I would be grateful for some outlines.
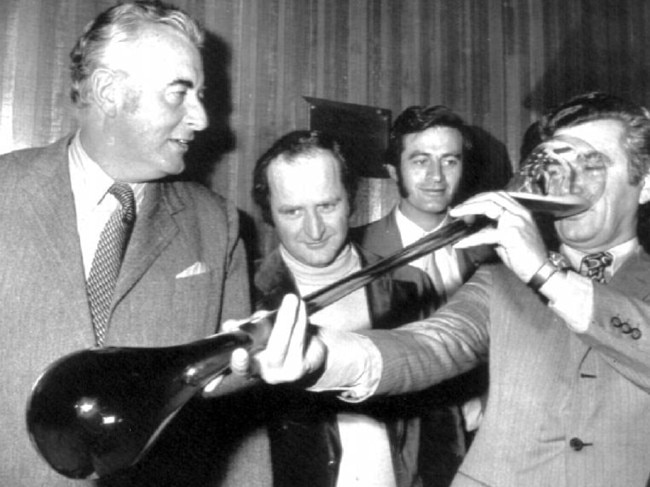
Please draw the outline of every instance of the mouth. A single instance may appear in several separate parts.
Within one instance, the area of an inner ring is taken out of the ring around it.
[[[593,212],[592,208],[589,208],[584,211],[577,213],[573,215],[562,218],[559,220],[572,222],[577,221],[583,218],[587,215]]]
[[[424,194],[432,196],[441,196],[445,194],[446,190],[446,188],[420,188],[420,191]]]
[[[183,151],[187,151],[189,148],[189,144],[191,143],[192,139],[171,138],[170,141],[177,146]]]
[[[327,240],[318,240],[320,241],[306,242],[303,244],[308,248],[312,250],[316,250],[321,249],[325,247],[327,243]]]

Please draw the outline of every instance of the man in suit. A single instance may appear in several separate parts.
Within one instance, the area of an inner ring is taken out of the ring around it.
[[[32,447],[25,426],[25,409],[33,383],[50,363],[73,351],[98,346],[169,346],[197,340],[214,333],[223,319],[247,316],[250,302],[246,260],[239,233],[236,207],[198,184],[173,181],[184,168],[183,157],[196,132],[208,126],[201,99],[204,83],[200,50],[203,34],[195,22],[180,10],[154,2],[137,2],[111,7],[88,25],[72,51],[72,96],[79,122],[76,132],[46,147],[18,151],[0,157],[0,212],[3,229],[0,233],[0,324],[3,333],[0,364],[2,370],[0,420],[0,484],[15,487],[81,485],[54,472]],[[194,400],[176,417],[153,450],[138,466],[112,479],[103,479],[101,485],[216,485],[223,472],[214,471],[225,454],[212,434],[220,430],[213,416],[220,403],[216,400]],[[112,220],[111,215],[130,206],[108,191],[116,182],[135,202],[135,219],[114,289],[102,311],[90,305],[91,277],[104,227]],[[254,473],[263,459],[263,449],[259,456],[244,460],[245,468]],[[96,316],[105,316],[103,332],[93,328]]]
[[[304,312],[299,307],[298,320],[294,322],[296,298],[287,297],[268,349],[255,356],[254,362],[268,382],[280,382],[309,374],[315,390],[337,387],[348,400],[360,401],[371,395],[398,394],[430,386],[490,358],[490,393],[483,421],[454,482],[454,486],[588,485],[593,486],[644,486],[650,471],[650,342],[650,256],[641,248],[637,236],[639,206],[650,200],[650,115],[645,108],[608,94],[588,92],[547,113],[539,126],[544,139],[559,135],[581,139],[594,148],[583,155],[606,161],[604,165],[586,167],[575,182],[578,195],[589,172],[607,170],[604,191],[586,211],[555,221],[565,267],[557,255],[550,255],[529,211],[504,192],[482,193],[451,211],[453,216],[486,215],[497,224],[458,242],[461,247],[483,244],[495,245],[502,264],[482,266],[454,297],[430,318],[395,330],[371,331],[343,337],[304,337]],[[237,353],[232,362],[237,371],[247,371],[247,356]],[[319,369],[326,355],[327,367]]]
[[[396,119],[391,128],[386,160],[389,173],[398,185],[400,199],[396,206],[383,218],[352,230],[351,235],[361,246],[381,256],[389,255],[448,224],[452,220],[448,211],[461,195],[466,195],[469,190],[466,175],[474,169],[471,164],[476,162],[471,130],[459,115],[444,106],[409,106]],[[410,263],[428,274],[443,302],[450,298],[473,273],[479,264],[494,257],[492,249],[484,246],[465,250],[454,249],[450,244]],[[487,384],[486,367],[481,366],[458,382],[457,401],[462,406],[458,415],[459,426],[466,430],[468,443],[480,423]],[[441,461],[448,463],[452,457],[441,454]],[[459,453],[464,454],[467,448],[464,444]],[[436,436],[434,425],[429,435]],[[437,469],[432,461],[429,465],[432,470]],[[445,468],[441,463],[437,468]]]
[[[254,172],[253,196],[267,222],[275,228],[280,245],[264,259],[255,274],[255,287],[259,294],[258,308],[275,309],[285,294],[294,293],[305,296],[378,261],[379,257],[348,241],[348,221],[355,192],[356,181],[337,141],[322,132],[298,130],[287,134],[274,143],[257,162]],[[419,437],[418,397],[398,397],[357,407],[318,394],[286,388],[272,391],[270,410],[278,411],[269,424],[275,486],[413,486],[422,485],[418,467]],[[430,315],[436,303],[436,296],[426,275],[417,269],[407,266],[397,269],[310,316],[312,324],[328,329],[351,330],[391,328]],[[451,430],[448,440],[456,445],[460,439],[455,433],[453,414],[448,407],[437,408],[441,423]],[[430,485],[447,486],[454,472],[449,467]]]
[[[388,171],[398,186],[400,199],[396,206],[384,217],[365,226],[353,229],[351,236],[366,248],[382,256],[389,255],[449,223],[449,209],[461,193],[464,173],[472,170],[468,165],[472,158],[473,143],[470,129],[458,115],[444,106],[411,106],[404,110],[396,119],[391,129],[386,159]],[[475,269],[481,256],[464,251],[457,251],[448,246],[409,264],[423,270],[429,274],[439,294],[446,297],[452,295]]]

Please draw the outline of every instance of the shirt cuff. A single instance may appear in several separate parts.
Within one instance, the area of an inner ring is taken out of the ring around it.
[[[319,332],[319,336],[327,346],[327,357],[324,372],[309,390],[314,392],[333,391],[339,391],[339,397],[343,400],[349,402],[361,402],[372,396],[378,386],[382,369],[382,361],[380,352],[369,338],[355,333],[321,328]]]
[[[558,272],[551,277],[541,288],[541,292],[549,298],[549,305],[567,324],[571,330],[577,333],[582,333],[586,332],[592,319],[593,313],[593,298],[594,292],[593,285],[593,281],[574,272]]]

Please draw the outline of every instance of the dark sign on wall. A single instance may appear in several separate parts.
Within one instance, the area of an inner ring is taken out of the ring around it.
[[[376,178],[384,178],[389,176],[383,166],[385,151],[387,147],[391,120],[391,110],[381,108],[340,102],[310,97],[303,97],[310,104],[309,115],[310,130],[318,130],[330,133],[340,141],[343,147],[346,157],[361,177]]]

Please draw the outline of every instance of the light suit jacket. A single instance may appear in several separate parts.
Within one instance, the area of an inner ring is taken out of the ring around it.
[[[0,349],[0,485],[16,487],[81,485],[50,470],[31,445],[25,426],[25,409],[32,385],[47,365],[66,354],[94,346],[94,341],[68,166],[68,137],[48,147],[19,151],[0,157],[0,326],[2,334]],[[183,182],[159,182],[148,185],[116,287],[106,346],[168,346],[197,340],[213,333],[224,319],[246,317],[250,311],[246,263],[243,245],[239,239],[236,209],[221,198],[199,185]],[[213,414],[214,402],[195,400],[169,426],[169,432],[133,474],[116,481],[115,485],[206,485],[220,459],[212,434],[219,430],[208,420],[197,429],[193,424]]]
[[[608,285],[595,284],[593,319],[586,334],[573,333],[540,296],[527,287],[503,265],[484,266],[430,319],[407,326],[412,331],[387,331],[371,337],[381,351],[384,367],[377,393],[397,394],[426,387],[489,358],[490,392],[483,422],[453,486],[481,486],[624,487],[644,486],[650,473],[650,276],[650,257],[642,252],[628,259]]]

